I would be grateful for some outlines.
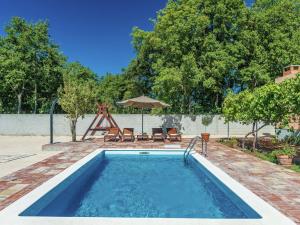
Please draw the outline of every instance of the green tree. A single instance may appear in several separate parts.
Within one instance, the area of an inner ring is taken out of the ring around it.
[[[38,110],[38,101],[42,105],[46,102],[51,102],[51,98],[57,93],[57,88],[61,85],[62,81],[61,71],[62,67],[65,62],[65,57],[60,53],[58,47],[50,39],[48,32],[48,28],[49,26],[47,22],[27,23],[25,20],[15,16],[5,28],[6,35],[0,38],[0,76],[3,89],[5,94],[1,93],[3,98],[8,98],[8,101],[17,103],[17,112],[21,114],[21,111],[30,111],[36,113]],[[15,98],[10,97],[15,96]]]
[[[98,98],[101,103],[103,103],[107,104],[112,112],[117,112],[119,108],[117,104],[115,103],[123,99],[124,92],[126,87],[125,85],[125,81],[124,77],[125,76],[108,74],[106,75],[100,79],[98,87]]]
[[[131,63],[129,72],[132,78],[142,81],[146,94],[153,95],[171,104],[170,112],[185,113],[214,112],[219,111],[228,89],[236,91],[248,89],[252,90],[271,82],[276,77],[281,74],[283,67],[289,64],[298,64],[300,57],[300,36],[298,26],[300,22],[300,16],[299,5],[296,0],[258,0],[252,8],[247,8],[242,0],[180,0],[176,1],[169,1],[165,8],[158,13],[154,23],[154,31],[144,31],[135,27],[133,31],[133,44],[137,54],[136,59]]]
[[[70,121],[70,128],[72,136],[72,141],[75,142],[76,140],[76,125],[79,117],[83,117],[86,113],[91,111],[96,106],[97,98],[96,83],[94,79],[93,73],[89,72],[90,70],[81,66],[77,63],[69,64],[63,72],[63,87],[59,88],[58,92],[59,94],[59,103],[64,111],[67,113],[67,117]]]
[[[90,80],[97,81],[97,75],[90,69],[80,64],[80,62],[72,62],[65,65],[63,72],[68,75],[73,76],[78,79],[81,80]]]
[[[143,94],[142,86],[139,81],[129,76],[128,70],[124,70],[122,74],[107,74],[99,79],[98,90],[98,98],[99,102],[108,104],[110,108],[111,112],[118,112],[129,113],[137,111],[133,108],[120,107],[120,106],[116,104],[119,101],[139,96]]]
[[[300,117],[300,74],[298,74],[296,78],[297,79],[289,79],[285,81],[281,84],[281,88],[282,92],[284,95],[285,102],[283,103],[286,106],[290,116],[290,119],[295,119],[299,121]]]
[[[193,113],[199,111],[209,111],[219,108],[222,101],[224,88],[227,74],[236,68],[236,60],[233,56],[232,52],[238,52],[235,45],[239,31],[238,26],[243,18],[247,9],[241,0],[220,1],[204,0],[181,0],[179,1],[169,1],[165,9],[160,11],[155,22],[154,31],[148,32],[135,28],[133,32],[133,41],[137,54],[137,65],[142,71],[139,73],[146,78],[152,86],[153,93],[170,104],[173,112],[186,113]]]
[[[300,64],[300,31],[299,27],[300,21],[300,9],[298,0],[257,0],[251,10],[253,13],[253,24],[255,24],[255,29],[259,35],[260,41],[267,53],[263,64],[270,75],[272,80],[282,73],[282,69],[289,64]]]
[[[246,7],[243,0],[170,0],[164,9],[158,12],[157,16],[153,21],[153,31],[145,31],[135,27],[132,33],[133,45],[136,51],[136,57],[120,75],[106,75],[98,81],[97,95],[100,101],[111,104],[113,112],[136,112],[131,109],[122,109],[115,105],[116,101],[138,96],[142,94],[161,99],[172,106],[165,111],[171,113],[219,113],[229,90],[236,92],[247,90],[252,91],[256,88],[272,82],[276,77],[282,73],[282,68],[289,64],[300,64],[300,9],[298,0],[257,0],[252,7]],[[48,33],[48,22],[28,23],[20,18],[13,18],[6,28],[6,35],[0,38],[0,96],[3,108],[5,112],[28,112],[46,112],[52,99],[57,95],[57,89],[62,83],[62,68],[66,59],[59,53],[59,49],[51,40]],[[83,69],[79,74],[84,77],[86,73],[91,75],[91,79],[97,80],[96,75],[76,64],[71,68],[77,71]]]
[[[252,91],[246,90],[238,94],[229,93],[223,104],[223,115],[225,118],[226,122],[240,122],[247,125],[252,124],[252,131],[245,135],[246,139],[251,133],[254,137],[253,144],[253,148],[256,148],[257,136],[257,132],[264,127],[268,125],[278,126],[278,124],[287,125],[291,117],[292,116],[296,116],[300,114],[300,78],[298,75],[297,79],[288,80],[280,84],[270,84],[257,88]],[[257,126],[258,122],[262,124],[260,127]]]

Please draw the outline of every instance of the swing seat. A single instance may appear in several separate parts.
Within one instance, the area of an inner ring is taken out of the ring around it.
[[[98,127],[93,128],[90,130],[99,131],[106,131],[111,127],[104,127],[100,126]]]

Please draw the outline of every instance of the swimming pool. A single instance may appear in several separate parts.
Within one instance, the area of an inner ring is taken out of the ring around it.
[[[33,192],[18,201],[4,210],[3,216],[14,218],[17,224],[36,224],[37,220],[41,224],[69,224],[112,224],[163,224],[165,220],[170,224],[198,224],[224,224],[271,224],[293,224],[290,220],[262,200],[233,180],[198,154],[189,156],[188,164],[183,162],[183,151],[152,151],[148,150],[130,151],[116,151],[98,150],[57,176],[50,180]],[[45,190],[40,190],[43,185]]]

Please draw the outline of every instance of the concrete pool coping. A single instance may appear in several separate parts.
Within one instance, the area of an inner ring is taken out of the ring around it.
[[[167,154],[182,153],[183,149],[179,150],[169,149],[158,150],[150,149],[116,149],[102,148],[94,151],[83,158],[59,174],[55,176],[4,209],[0,213],[0,221],[5,221],[0,225],[33,225],[37,224],[42,225],[58,225],[62,224],[67,225],[118,225],[116,224],[125,225],[138,225],[142,224],[157,225],[163,224],[174,225],[195,225],[218,225],[261,225],[265,224],[280,225],[293,225],[295,223],[249,190],[236,181],[224,172],[198,153],[194,153],[193,157],[222,182],[258,213],[263,217],[260,219],[205,219],[151,218],[118,218],[96,217],[92,218],[84,217],[22,217],[17,216],[44,195],[97,155],[104,151],[112,151],[116,152],[121,151],[127,151],[131,154],[136,154],[136,152],[141,151],[157,152],[159,154],[163,154],[165,150]]]

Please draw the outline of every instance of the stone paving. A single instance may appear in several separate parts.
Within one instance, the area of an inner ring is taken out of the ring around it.
[[[208,160],[223,170],[232,177],[256,194],[300,225],[300,174],[271,163],[259,159],[253,156],[232,148],[223,145],[213,140],[209,143],[208,150],[209,148]],[[180,147],[185,148],[188,144],[189,140],[185,139],[180,143],[167,143],[148,141],[133,143],[128,142],[124,143],[108,142],[104,143],[102,139],[95,139],[84,143],[80,142],[76,143],[61,143],[56,145],[55,148],[60,149],[69,149],[63,152],[4,177],[0,178],[0,210],[6,207],[15,201],[65,169],[96,149],[99,148],[112,148],[161,149],[173,147],[176,148]]]
[[[220,168],[236,180],[277,209],[292,219],[298,224],[300,224],[300,174],[267,161],[263,161],[253,156],[236,149],[230,148],[219,143],[213,142],[209,147],[209,154],[208,158],[212,163]]]
[[[19,159],[29,157],[35,155],[33,154],[19,154],[15,155],[0,155],[0,163],[5,163]]]

